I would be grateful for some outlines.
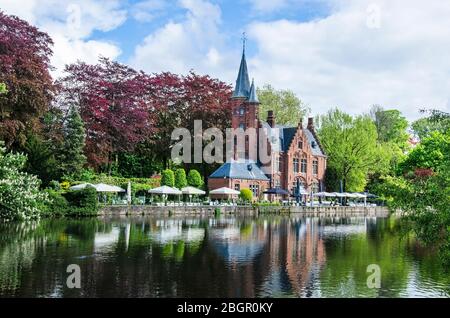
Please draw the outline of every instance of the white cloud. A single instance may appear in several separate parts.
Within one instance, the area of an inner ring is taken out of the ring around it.
[[[157,16],[161,14],[163,10],[167,7],[167,1],[161,0],[146,0],[136,3],[131,9],[131,16],[139,22],[151,22]]]
[[[220,31],[220,26],[222,22],[220,7],[204,0],[180,0],[177,4],[186,10],[184,17],[180,22],[170,22],[148,35],[141,44],[137,46],[133,55],[130,60],[130,64],[134,67],[151,73],[155,72],[168,71],[180,74],[185,74],[191,70],[229,80],[235,76],[236,70],[226,63],[231,61],[232,65],[239,64],[225,47],[224,35]]]
[[[249,26],[249,37],[257,43],[258,53],[251,60],[250,69],[259,83],[264,82],[270,83],[279,88],[290,88],[310,104],[315,113],[321,113],[332,107],[339,106],[352,113],[367,111],[372,104],[380,104],[386,107],[397,107],[411,119],[419,116],[418,110],[423,107],[436,107],[449,110],[450,92],[450,58],[450,21],[448,17],[450,13],[450,2],[437,0],[426,1],[414,0],[408,2],[381,0],[364,1],[360,0],[342,1],[332,0],[339,10],[324,19],[302,23],[295,21],[280,20],[269,22],[256,22]],[[370,4],[376,4],[380,10],[368,10]]]
[[[52,73],[56,77],[61,75],[65,65],[79,60],[94,64],[100,55],[114,59],[120,55],[121,50],[116,44],[105,41],[89,39],[95,30],[105,32],[113,30],[126,21],[126,12],[120,8],[119,0],[81,0],[74,2],[67,2],[56,0],[0,0],[0,7],[8,14],[14,14],[45,31],[51,36],[54,42],[52,64],[57,69]]]

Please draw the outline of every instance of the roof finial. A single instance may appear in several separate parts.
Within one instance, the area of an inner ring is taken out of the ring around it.
[[[243,43],[243,52],[245,53],[246,46],[247,36],[246,38],[246,33],[244,30],[242,39]]]

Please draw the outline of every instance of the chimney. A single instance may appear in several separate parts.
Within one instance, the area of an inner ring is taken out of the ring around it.
[[[274,112],[271,110],[269,110],[268,113],[267,122],[271,128],[274,128],[275,126],[275,121]]]
[[[307,128],[310,130],[314,130],[314,120],[311,116],[309,119],[308,117],[308,124]]]

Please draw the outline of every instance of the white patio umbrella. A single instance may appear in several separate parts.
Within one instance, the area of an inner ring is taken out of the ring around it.
[[[205,191],[198,189],[197,188],[188,186],[188,187],[183,188],[181,189],[182,193],[187,195],[189,196],[189,200],[191,203],[192,199],[192,196],[195,195],[205,195],[206,193]]]
[[[167,195],[180,195],[183,193],[179,190],[168,186],[160,186],[162,187],[151,189],[148,192],[152,194]]]
[[[151,194],[161,195],[163,196],[163,200],[166,201],[168,195],[175,195],[179,196],[183,193],[179,190],[178,189],[167,186],[162,186],[157,188],[151,189],[148,192]]]
[[[234,190],[226,187],[222,187],[224,188],[221,188],[210,191],[210,194],[217,195],[239,195],[240,193],[240,191]]]
[[[81,190],[82,190],[86,188],[87,187],[91,187],[95,188],[96,187],[92,184],[88,183],[84,183],[82,184],[76,185],[69,188],[71,190],[76,190],[74,191]]]
[[[184,187],[186,188],[182,188],[181,190],[183,194],[192,195],[205,195],[206,193],[205,191],[198,189],[194,187]]]
[[[93,186],[96,188],[97,192],[106,193],[114,193],[125,192],[127,191],[117,186],[114,186],[100,183]]]

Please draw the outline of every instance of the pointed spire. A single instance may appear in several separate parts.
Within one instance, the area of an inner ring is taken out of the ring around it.
[[[252,79],[252,82],[249,95],[249,103],[259,103],[259,100],[256,92],[256,88],[254,83],[254,79]]]
[[[243,50],[241,62],[239,72],[237,77],[235,90],[232,97],[235,98],[248,98],[248,97],[250,93],[250,84],[247,65],[245,53],[245,39],[243,42]]]

